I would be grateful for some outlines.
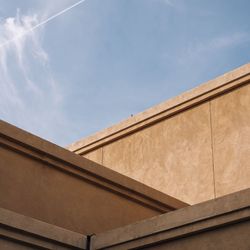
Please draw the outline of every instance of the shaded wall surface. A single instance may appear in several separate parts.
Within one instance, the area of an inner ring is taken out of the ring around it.
[[[91,250],[104,249],[122,250],[133,249],[157,249],[192,250],[196,249],[211,250],[219,250],[223,249],[232,250],[250,250],[250,240],[249,236],[250,226],[250,189],[238,192],[210,201],[180,209],[120,228],[88,236],[70,231],[17,213],[4,209],[0,209],[0,250],[45,249],[51,250],[54,249],[62,250],[79,249]],[[92,218],[94,224],[96,219]]]
[[[90,159],[172,196],[191,204],[194,204],[250,187],[250,142],[250,63],[240,68],[226,74],[168,101],[143,112],[101,132],[72,144],[68,148],[78,154]]]
[[[237,249],[242,250],[250,250],[250,239],[249,235],[250,229],[250,189],[246,189],[220,198],[195,205],[152,218],[138,223],[99,234],[92,237],[91,241],[92,245],[92,249],[108,249],[112,250],[139,249],[155,249],[191,250],[195,249],[212,250],[220,250],[222,249],[233,250]]]
[[[67,250],[74,249],[87,249],[88,245],[88,241],[87,236],[64,229],[23,215],[4,209],[0,208],[0,250],[12,250],[47,249]]]
[[[41,139],[0,120],[0,208],[6,209],[41,221],[83,234],[88,234],[101,232],[174,210],[181,207],[186,206],[186,204],[171,197],[88,160],[60,147]]]

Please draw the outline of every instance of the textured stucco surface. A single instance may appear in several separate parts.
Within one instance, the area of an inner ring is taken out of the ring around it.
[[[250,189],[246,189],[241,191],[198,204],[184,208],[178,210],[123,227],[119,228],[93,236],[93,249],[108,249],[112,250],[137,249],[191,249],[202,249],[206,250],[223,249],[231,249],[250,250],[250,244],[249,232],[250,228]]]
[[[31,249],[55,249],[59,250],[88,249],[96,250],[107,249],[113,250],[136,249],[172,249],[177,250],[190,249],[202,249],[206,250],[223,249],[230,249],[250,250],[250,244],[249,232],[250,226],[250,188],[242,191],[221,197],[216,199],[180,209],[125,226],[92,235],[90,237],[49,224],[5,209],[0,208],[0,246],[1,250]],[[95,224],[95,218],[92,218],[92,223]]]
[[[81,179],[57,170],[45,164],[31,160],[27,157],[2,149],[0,150],[0,196],[1,194],[0,206],[31,217],[77,232],[85,234],[116,227],[123,224],[127,224],[132,222],[136,219],[140,220],[146,218],[159,214],[158,212],[145,207],[141,209],[141,206],[128,202],[124,198],[90,183],[86,182]],[[95,223],[92,222],[92,218],[95,218]],[[112,215],[109,211],[113,211]],[[127,217],[123,215],[127,213]],[[61,218],[67,218],[66,220]]]
[[[181,112],[205,100],[211,99],[219,94],[222,94],[233,88],[240,86],[243,82],[250,81],[250,62],[236,69],[226,73],[218,77],[200,85],[195,88],[181,94],[177,96],[150,108],[142,112],[120,122],[112,126],[73,143],[66,148],[79,154],[86,153],[106,143],[110,143],[112,141],[143,128],[143,127],[148,126],[156,122],[160,119],[163,119],[172,115],[177,112]]]
[[[41,221],[84,234],[96,233],[114,228],[170,211],[188,205],[160,192],[86,159],[4,122],[0,120],[0,207]]]
[[[215,179],[215,185],[216,195],[219,196],[234,192],[250,187],[250,85],[248,85],[222,96],[212,101],[211,106],[212,111],[213,139],[214,157]]]
[[[186,202],[192,204],[197,203],[250,187],[250,104],[250,63],[234,70],[163,103],[149,109],[122,122],[77,142],[72,144],[69,149],[100,163],[109,168],[126,175]]]
[[[86,249],[87,243],[87,236],[67,230],[63,228],[50,224],[34,219],[12,211],[4,209],[0,207],[0,250],[15,249],[55,249],[59,250],[82,249]]]
[[[210,126],[209,104],[207,103],[187,111],[134,134],[103,147],[103,164],[119,172],[135,179],[161,191],[185,201],[191,204],[200,201],[204,201],[214,197],[213,178],[213,168],[212,164]]]
[[[181,239],[175,240],[171,242],[159,244],[158,246],[146,247],[142,249],[150,250],[166,250],[164,249],[172,250],[176,250],[180,249],[191,250],[195,249],[218,250],[222,249],[233,250],[239,249],[240,250],[249,250],[250,246],[249,237],[250,222],[248,220],[247,222],[230,225],[224,228],[219,228],[219,229],[201,233],[190,237],[185,237]]]
[[[16,249],[21,250],[32,250],[32,249],[34,250],[34,246],[30,246],[26,244],[21,244],[20,242],[16,241],[11,241],[7,239],[2,238],[1,240],[0,238],[0,242],[1,250],[18,250]]]
[[[112,169],[127,176],[131,177],[154,188],[186,202],[190,204],[194,204],[250,187],[250,83],[207,101],[202,104],[175,115],[157,123],[105,145],[88,153],[87,157]]]
[[[102,152],[102,148],[100,148],[98,149],[85,154],[84,157],[88,159],[98,163],[101,164],[102,164],[102,156],[103,156]]]

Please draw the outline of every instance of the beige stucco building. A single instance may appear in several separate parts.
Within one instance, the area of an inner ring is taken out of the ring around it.
[[[249,83],[250,77],[250,63],[242,67],[201,85],[194,89],[149,109],[122,122],[72,144],[68,148],[74,152],[152,187],[188,203],[193,204],[215,198],[250,187],[250,87]]]
[[[208,250],[221,249],[250,249],[250,102],[250,63],[242,67],[206,83],[190,91],[143,112],[101,132],[72,144],[66,149],[60,147],[0,120],[0,250],[26,249],[154,249],[204,249]]]

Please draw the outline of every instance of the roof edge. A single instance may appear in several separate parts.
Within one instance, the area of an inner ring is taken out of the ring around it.
[[[159,241],[159,235],[186,227],[191,226],[191,231],[197,227],[195,227],[199,222],[206,230],[206,226],[204,227],[204,223],[210,221],[215,218],[216,222],[214,226],[221,226],[218,218],[222,217],[222,225],[232,222],[234,222],[234,218],[233,213],[248,210],[240,219],[242,220],[247,219],[249,220],[250,196],[250,188],[233,193],[211,200],[164,214],[141,221],[122,227],[101,233],[94,236],[94,243],[95,249],[101,249],[124,244],[133,241],[143,242],[144,245],[149,242],[145,239],[155,236],[155,242]],[[227,222],[225,223],[225,217],[229,217]],[[189,231],[184,229],[184,235]],[[207,226],[211,228],[211,225]],[[125,247],[123,249],[129,249]]]
[[[5,147],[10,148],[15,151],[27,155],[40,161],[44,161],[62,170],[66,173],[75,175],[85,179],[94,184],[102,187],[110,191],[134,201],[143,204],[143,206],[148,206],[157,211],[163,212],[188,206],[188,204],[169,195],[165,194],[146,185],[121,174],[69,151],[63,148],[32,134],[1,120],[0,121],[0,144]]]
[[[198,104],[214,97],[222,94],[234,88],[240,87],[241,85],[250,80],[250,63],[249,63],[242,66],[220,76],[214,79],[204,83],[194,88],[175,97],[161,103],[120,122],[119,123],[107,128],[85,138],[83,138],[67,146],[67,149],[78,154],[83,154],[110,142],[118,139],[130,133],[132,133],[143,127],[149,126],[158,121]]]

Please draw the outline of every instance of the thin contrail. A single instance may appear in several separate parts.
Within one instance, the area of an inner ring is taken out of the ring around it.
[[[36,25],[31,28],[26,30],[21,34],[12,38],[13,39],[8,40],[1,44],[0,43],[0,48],[1,48],[7,45],[12,42],[13,42],[21,37],[25,36],[27,33],[31,32],[36,29],[43,25],[44,25],[50,21],[61,15],[75,7],[86,1],[87,0],[81,0],[76,3],[55,14],[51,16],[45,20]]]

